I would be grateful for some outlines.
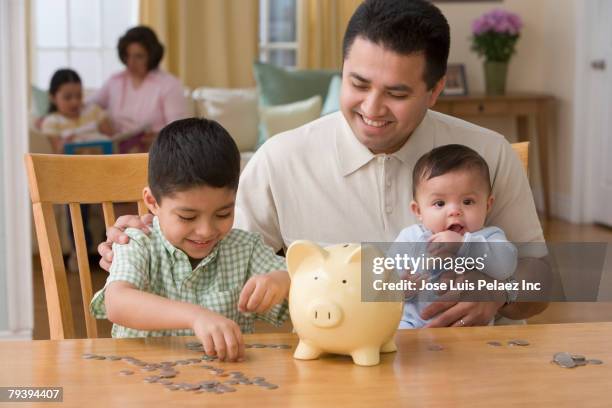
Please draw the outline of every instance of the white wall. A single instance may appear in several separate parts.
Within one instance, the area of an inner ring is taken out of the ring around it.
[[[32,261],[30,237],[30,209],[23,157],[28,150],[27,101],[27,91],[26,24],[25,2],[14,0],[0,2],[0,82],[0,234],[0,338],[31,338],[33,324],[32,283]]]
[[[502,8],[519,14],[525,23],[517,47],[517,51],[510,63],[507,90],[511,92],[534,92],[552,94],[558,101],[552,138],[549,142],[549,155],[553,213],[564,218],[569,218],[570,209],[572,156],[574,117],[575,108],[574,103],[576,43],[576,24],[575,17],[577,5],[576,0],[504,0],[503,2],[463,3],[441,3],[437,4],[447,18],[451,27],[451,50],[449,61],[466,64],[468,85],[471,92],[484,92],[484,77],[482,69],[482,62],[470,48],[471,22],[485,12],[495,8]],[[511,120],[489,119],[477,122],[498,131],[512,140],[516,135],[516,128]],[[531,160],[530,165],[532,184],[537,201],[541,201],[540,176],[535,161]],[[537,146],[532,146],[531,155],[532,159],[537,157]]]

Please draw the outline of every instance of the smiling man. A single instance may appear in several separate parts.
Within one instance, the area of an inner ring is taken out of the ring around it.
[[[349,22],[344,38],[341,98],[341,112],[328,115],[301,127],[278,135],[266,142],[251,159],[242,174],[238,191],[235,227],[261,233],[266,243],[278,251],[298,239],[308,239],[324,245],[346,242],[393,241],[401,229],[418,221],[409,209],[412,198],[412,169],[418,158],[435,147],[453,143],[467,145],[483,156],[490,168],[492,186],[496,201],[487,220],[487,225],[494,225],[504,230],[509,240],[517,242],[543,242],[543,236],[526,176],[512,148],[500,134],[431,110],[444,86],[450,39],[448,23],[439,10],[427,1],[367,0],[359,6]],[[437,302],[425,309],[423,319],[434,318],[429,325],[436,326],[487,324],[496,313],[515,319],[528,317],[541,311],[546,305],[534,303],[525,304],[501,302]],[[122,237],[120,230],[129,222],[124,219],[108,235],[112,241]],[[104,255],[103,266],[112,258],[107,245],[102,245],[100,252]]]

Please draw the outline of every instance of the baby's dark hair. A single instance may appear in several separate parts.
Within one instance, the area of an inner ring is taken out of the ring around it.
[[[428,180],[454,171],[463,170],[473,171],[481,176],[483,181],[485,182],[490,193],[491,188],[488,164],[477,152],[467,146],[456,144],[450,144],[437,147],[420,157],[413,170],[413,178],[412,187],[413,199],[416,199],[416,192],[420,183],[424,180]]]
[[[49,89],[49,95],[53,97],[58,91],[61,86],[67,83],[76,83],[81,84],[82,82],[80,77],[77,72],[71,69],[66,68],[57,70],[53,75],[50,82]],[[57,111],[57,106],[52,102],[50,102],[48,113],[52,113]]]
[[[216,121],[199,118],[189,118],[172,122],[162,129],[154,141],[149,152],[148,173],[148,184],[155,198],[160,204],[162,197],[198,186],[207,186],[217,188],[230,188],[237,191],[240,171],[240,154],[234,141],[226,130]]]

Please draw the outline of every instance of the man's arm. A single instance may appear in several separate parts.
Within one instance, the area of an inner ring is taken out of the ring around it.
[[[261,234],[265,244],[269,245],[276,253],[284,247],[277,210],[270,181],[272,176],[266,146],[264,145],[252,157],[247,164],[241,175],[236,200],[236,215],[233,227]]]

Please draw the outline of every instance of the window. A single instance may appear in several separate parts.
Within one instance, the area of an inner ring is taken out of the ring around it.
[[[278,66],[291,67],[295,67],[297,63],[297,54],[298,50],[297,35],[297,0],[260,0],[260,60],[264,62],[268,62]]]
[[[58,68],[69,67],[78,72],[86,89],[99,88],[106,79],[113,73],[124,68],[117,55],[116,46],[119,38],[127,29],[138,24],[138,0],[33,0],[32,14],[33,48],[32,79],[35,85],[42,89],[47,89],[52,75]]]

